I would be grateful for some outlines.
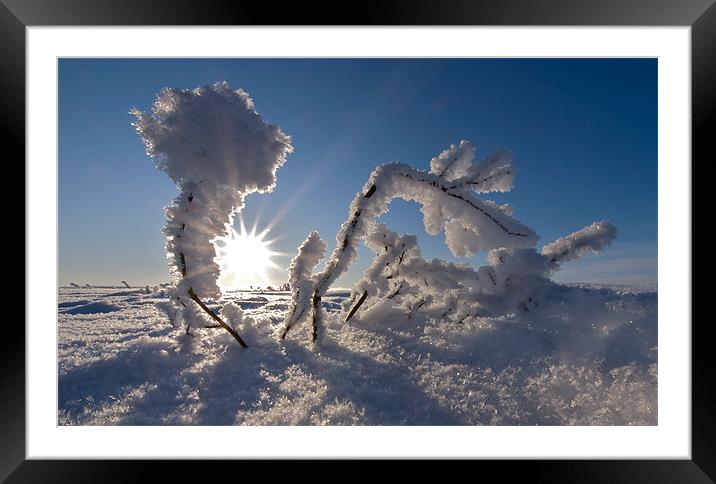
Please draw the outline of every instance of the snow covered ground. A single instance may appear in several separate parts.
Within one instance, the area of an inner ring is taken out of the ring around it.
[[[225,297],[238,303],[258,324],[241,332],[251,348],[244,351],[224,329],[193,329],[190,336],[172,325],[154,303],[167,300],[161,293],[127,288],[60,288],[58,310],[58,421],[60,425],[576,425],[657,425],[657,288],[645,288],[563,285],[564,296],[574,302],[585,301],[582,317],[572,315],[564,325],[540,324],[518,315],[502,318],[469,318],[461,323],[420,319],[419,315],[389,324],[374,324],[364,318],[342,324],[338,314],[349,291],[332,291],[323,299],[327,325],[315,346],[310,343],[310,327],[298,325],[283,342],[272,336],[283,323],[290,299],[290,293],[237,292]],[[595,312],[595,300],[602,309]]]

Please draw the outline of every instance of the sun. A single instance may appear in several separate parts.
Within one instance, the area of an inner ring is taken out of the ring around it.
[[[263,286],[270,283],[268,271],[278,267],[271,258],[282,254],[271,250],[270,246],[273,241],[265,239],[268,234],[268,228],[256,234],[256,224],[249,233],[244,226],[243,220],[240,220],[240,232],[231,227],[227,235],[214,241],[217,253],[215,260],[220,268],[221,272],[218,283],[222,291],[228,291]]]

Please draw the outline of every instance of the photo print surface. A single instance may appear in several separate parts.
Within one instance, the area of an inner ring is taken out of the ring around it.
[[[65,59],[59,59],[59,182],[58,425],[657,425],[657,59]]]

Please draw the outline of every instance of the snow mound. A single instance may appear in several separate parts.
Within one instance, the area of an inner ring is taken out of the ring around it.
[[[86,314],[109,313],[121,310],[122,309],[120,306],[113,304],[101,302],[94,302],[92,303],[75,306],[70,309],[65,310],[63,314]]]

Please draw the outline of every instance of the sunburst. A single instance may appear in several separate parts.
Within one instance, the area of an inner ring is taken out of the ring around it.
[[[250,232],[246,230],[243,220],[241,218],[239,232],[232,227],[227,235],[214,241],[217,251],[217,255],[215,259],[221,270],[219,285],[223,291],[228,291],[260,286],[270,283],[268,271],[277,267],[272,258],[283,254],[273,251],[270,246],[275,240],[266,240],[269,230],[267,229],[257,233],[255,224]]]

